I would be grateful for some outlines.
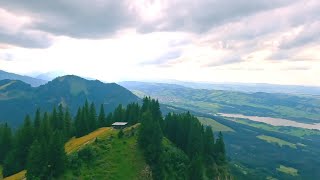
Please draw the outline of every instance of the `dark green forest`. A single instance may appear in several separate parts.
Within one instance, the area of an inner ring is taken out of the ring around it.
[[[140,123],[138,139],[138,144],[144,155],[146,162],[151,168],[154,179],[212,179],[217,178],[228,179],[230,175],[228,168],[224,142],[222,133],[215,139],[212,130],[201,125],[197,118],[189,113],[177,114],[170,113],[163,118],[160,108],[159,102],[149,97],[145,97],[141,106],[137,103],[132,103],[124,107],[120,104],[113,112],[106,114],[102,103],[99,108],[93,103],[86,101],[82,107],[79,107],[74,119],[68,108],[61,105],[54,107],[50,113],[37,109],[33,119],[28,115],[25,117],[23,125],[14,131],[6,124],[0,124],[0,162],[3,166],[3,175],[6,177],[26,169],[27,173],[26,175],[27,179],[54,179],[58,178],[71,166],[63,146],[73,136],[79,137],[87,134],[101,127],[110,126],[113,122],[120,121],[128,122],[129,125]],[[181,150],[178,151],[165,147],[164,142],[169,140]],[[121,130],[118,137],[121,138]],[[97,108],[100,110],[97,114]]]

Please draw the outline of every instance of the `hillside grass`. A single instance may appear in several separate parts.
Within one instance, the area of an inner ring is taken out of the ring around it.
[[[233,129],[218,122],[213,119],[209,118],[201,117],[197,117],[201,123],[202,124],[206,126],[211,126],[211,127],[214,133],[215,132],[220,132],[218,131],[225,132],[234,132],[234,130]]]
[[[291,175],[292,176],[298,176],[298,170],[294,168],[285,166],[284,165],[280,165],[277,169],[277,171],[287,174]]]
[[[113,130],[112,128],[108,127],[104,127],[99,129],[87,135],[77,138],[75,138],[75,137],[69,140],[65,145],[65,150],[67,154],[69,154],[73,152],[78,150],[84,146],[93,142],[97,137],[101,137],[106,136],[109,134],[112,134]],[[4,180],[21,180],[25,178],[26,170],[24,170],[20,172],[8,177],[4,178]]]
[[[65,150],[67,154],[68,154],[75,151],[79,149],[83,146],[87,144],[92,143],[96,138],[101,136],[105,136],[112,133],[113,129],[109,127],[104,127],[99,129],[87,135],[77,138],[75,138],[75,137],[69,140],[65,145]]]
[[[97,141],[96,141],[88,146],[94,150],[95,156],[91,162],[87,162],[83,163],[79,169],[69,169],[61,179],[98,179],[119,180],[117,179],[126,180],[126,179],[131,180],[149,179],[148,176],[150,170],[145,162],[144,158],[142,153],[137,146],[137,135],[136,126],[134,127],[129,127],[124,130],[124,137],[120,138],[117,137],[119,130],[114,130],[102,137],[99,137]]]
[[[0,90],[4,90],[5,88],[15,83],[17,81],[12,81],[4,85],[0,86]]]
[[[289,146],[291,148],[297,149],[297,148],[296,144],[294,144],[290,142],[277,138],[269,136],[264,135],[260,135],[256,137],[258,138],[265,141],[269,143],[273,143],[279,145],[280,147],[285,146]]]
[[[24,170],[20,172],[8,177],[4,178],[4,180],[21,180],[25,179],[26,170]]]

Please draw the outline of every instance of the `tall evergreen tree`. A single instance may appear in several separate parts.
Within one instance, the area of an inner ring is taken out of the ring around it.
[[[97,116],[95,106],[93,102],[92,102],[90,106],[89,115],[88,120],[89,118],[89,132],[90,132],[96,129],[97,127]]]
[[[106,125],[106,120],[104,108],[103,104],[101,104],[100,109],[99,116],[98,117],[98,121],[99,127],[102,127]]]
[[[41,122],[41,113],[39,107],[36,111],[36,112],[34,120],[34,131],[35,129],[34,134],[34,135],[37,139],[39,137],[39,133]]]
[[[13,142],[12,137],[11,129],[12,128],[8,127],[7,123],[6,123],[3,125],[0,124],[0,163],[2,163],[6,155],[8,154],[12,147]]]
[[[64,121],[64,132],[65,138],[67,141],[69,137],[70,138],[72,135],[72,118],[70,114],[68,107],[65,112]]]
[[[28,156],[27,167],[27,172],[26,177],[29,179],[43,179],[39,177],[44,177],[45,173],[44,168],[46,168],[46,163],[43,158],[45,158],[43,152],[41,145],[38,140],[35,140],[31,146],[30,149]]]
[[[48,162],[49,172],[49,177],[56,177],[64,172],[65,168],[66,154],[64,148],[64,142],[62,134],[57,131],[52,134],[52,135],[49,142]]]

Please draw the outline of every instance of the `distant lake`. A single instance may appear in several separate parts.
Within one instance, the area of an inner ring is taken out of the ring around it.
[[[219,113],[218,115],[230,118],[239,118],[248,119],[253,121],[266,123],[275,126],[287,126],[304,128],[309,129],[315,129],[320,130],[320,123],[312,124],[301,123],[290,120],[279,118],[265,117],[251,116],[247,116],[240,114],[233,114]]]

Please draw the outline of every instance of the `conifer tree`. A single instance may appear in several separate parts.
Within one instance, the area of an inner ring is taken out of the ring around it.
[[[64,121],[64,127],[63,125],[64,129],[65,138],[67,141],[69,137],[70,138],[72,135],[72,118],[70,114],[68,107],[65,112]]]
[[[63,173],[65,168],[66,154],[64,148],[64,142],[62,134],[57,131],[53,133],[50,139],[48,149],[49,149],[48,156],[48,165],[49,169],[48,169],[50,173],[49,172],[49,177],[56,177],[62,173]]]
[[[35,140],[31,146],[30,149],[28,156],[27,167],[27,172],[26,177],[29,179],[40,179],[41,175],[42,177],[45,172],[44,171],[45,166],[46,168],[46,164],[44,161],[43,150],[38,140]]]
[[[12,137],[11,129],[12,128],[8,127],[7,123],[6,123],[3,125],[0,124],[0,163],[2,163],[6,155],[8,154],[12,147],[13,142]]]
[[[106,121],[105,123],[106,120],[104,108],[103,104],[101,104],[100,109],[99,116],[98,117],[98,121],[99,127],[102,127],[106,125]]]
[[[90,106],[89,115],[89,132],[94,131],[96,129],[97,125],[97,116],[95,106],[93,102],[92,102]]]

